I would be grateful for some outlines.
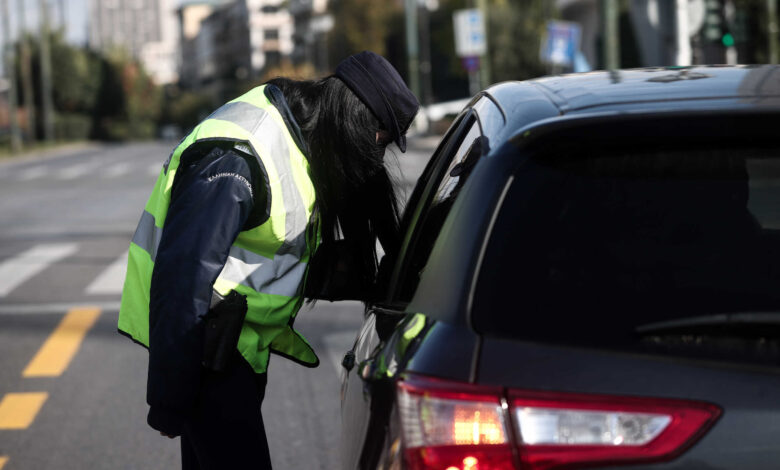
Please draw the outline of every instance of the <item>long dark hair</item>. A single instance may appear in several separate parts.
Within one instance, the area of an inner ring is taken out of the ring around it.
[[[363,285],[372,285],[377,272],[378,264],[376,244],[378,238],[386,254],[393,254],[398,246],[399,207],[396,186],[384,162],[385,146],[376,142],[376,133],[382,129],[376,117],[342,81],[333,75],[316,81],[297,81],[284,78],[276,78],[267,82],[280,88],[301,130],[308,147],[312,179],[317,195],[316,208],[320,215],[323,243],[327,244],[343,237],[353,257],[362,268]]]

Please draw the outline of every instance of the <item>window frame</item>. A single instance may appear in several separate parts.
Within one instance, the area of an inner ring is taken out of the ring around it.
[[[484,135],[480,116],[474,108],[477,104],[473,103],[458,116],[439,146],[420,177],[405,208],[401,225],[402,241],[398,257],[392,265],[386,268],[392,270],[384,301],[377,302],[377,307],[392,310],[403,310],[411,299],[400,299],[402,290],[410,274],[408,271],[412,256],[415,252],[420,238],[420,231],[423,226],[436,191],[440,185],[452,160],[456,155],[464,139],[475,126],[479,126],[480,135]]]

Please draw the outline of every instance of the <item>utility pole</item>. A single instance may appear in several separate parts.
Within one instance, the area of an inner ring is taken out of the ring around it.
[[[601,0],[601,9],[603,33],[603,48],[604,68],[608,70],[614,70],[620,68],[620,60],[618,18],[618,9],[617,0]]]
[[[478,9],[480,10],[482,16],[484,35],[485,33],[485,43],[486,45],[484,54],[480,58],[481,89],[487,88],[491,83],[491,76],[490,72],[491,66],[489,54],[489,12],[487,0],[476,0]]]
[[[17,5],[17,11],[19,15],[20,33],[20,58],[21,86],[23,94],[25,111],[27,122],[28,137],[29,141],[35,141],[36,131],[36,106],[34,100],[34,95],[32,79],[31,62],[32,58],[29,43],[29,39],[26,33],[26,23],[25,4],[24,0],[18,0]]]
[[[66,17],[65,0],[59,0],[60,27],[63,37],[67,36],[66,35],[67,23]]]
[[[774,64],[778,64],[780,61],[780,45],[778,39],[778,35],[780,32],[780,28],[778,25],[778,0],[767,0],[767,10],[769,21],[768,25],[769,47],[769,63]]]
[[[410,88],[414,95],[420,97],[419,60],[419,42],[417,14],[417,0],[405,0],[406,31],[408,62]]]
[[[11,149],[13,153],[17,153],[22,150],[22,145],[20,135],[20,131],[17,120],[17,94],[15,77],[14,50],[11,40],[10,31],[9,11],[8,7],[7,0],[0,0],[2,4],[3,32],[4,71],[7,76],[8,84],[8,104],[10,131]]]
[[[427,107],[432,103],[433,92],[432,87],[432,70],[430,40],[430,13],[426,4],[419,5],[418,13],[420,32],[420,64],[419,62],[421,101],[423,105]]]
[[[676,42],[675,66],[686,66],[691,65],[691,58],[692,54],[689,31],[688,0],[676,0]]]
[[[52,142],[54,138],[54,124],[52,91],[51,72],[50,42],[48,10],[47,0],[39,0],[40,24],[41,29],[40,34],[40,50],[39,54],[40,60],[42,105],[44,136],[45,141]]]

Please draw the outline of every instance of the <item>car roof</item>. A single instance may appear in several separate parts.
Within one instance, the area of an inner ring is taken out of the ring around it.
[[[517,129],[541,120],[559,116],[614,112],[634,112],[677,111],[734,110],[748,108],[780,108],[780,65],[738,65],[725,66],[660,67],[583,73],[544,77],[520,82],[504,82],[488,88],[485,93],[495,99],[507,113],[511,128]],[[539,106],[539,101],[545,101],[548,106]]]

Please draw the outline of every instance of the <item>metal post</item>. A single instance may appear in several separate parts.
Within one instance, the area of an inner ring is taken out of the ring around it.
[[[778,64],[780,61],[780,45],[778,39],[778,35],[780,32],[780,28],[778,25],[778,0],[767,0],[768,25],[769,49],[769,63],[774,64]]]
[[[66,36],[67,28],[67,24],[65,4],[65,0],[59,0],[60,27],[64,38]]]
[[[14,61],[14,47],[11,41],[10,30],[9,12],[7,0],[0,0],[2,4],[3,32],[4,70],[9,84],[8,93],[8,104],[10,131],[11,147],[12,152],[16,153],[22,150],[22,144],[20,136],[20,131],[17,120],[16,73]]]
[[[489,11],[487,3],[487,0],[477,0],[477,6],[481,13],[483,21],[483,28],[485,35],[485,43],[486,45],[485,52],[480,59],[481,89],[487,88],[491,83],[491,75],[490,71],[491,67],[489,52]]]
[[[411,91],[418,97],[420,96],[419,63],[419,41],[417,19],[417,0],[405,0],[406,32],[409,74],[409,82]]]
[[[688,14],[688,0],[676,0],[676,44],[675,65],[680,66],[686,66],[691,65],[691,56],[692,54],[689,31]]]
[[[26,19],[25,4],[24,0],[18,0],[17,7],[17,11],[19,15],[20,33],[20,58],[21,86],[23,94],[25,112],[27,119],[27,123],[28,137],[29,141],[35,141],[36,135],[36,107],[34,99],[34,95],[32,79],[32,57],[30,49],[29,39],[26,34]]]
[[[421,101],[424,106],[429,106],[432,101],[433,92],[432,87],[432,71],[430,41],[430,15],[426,5],[420,5],[419,14],[420,38],[420,61],[419,65],[421,92]]]
[[[612,70],[620,68],[620,61],[618,19],[618,9],[617,0],[601,0],[601,8],[603,28],[603,47],[604,69]]]
[[[54,140],[54,124],[51,73],[51,67],[49,27],[48,8],[45,0],[39,0],[40,22],[40,52],[41,88],[44,138],[48,143]]]

